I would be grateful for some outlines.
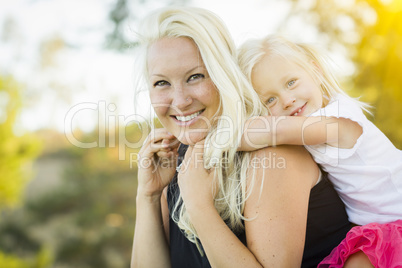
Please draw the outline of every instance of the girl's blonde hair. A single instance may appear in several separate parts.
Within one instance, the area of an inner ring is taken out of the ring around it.
[[[251,82],[252,71],[254,67],[262,60],[264,56],[271,55],[276,55],[281,57],[285,60],[291,61],[299,65],[310,74],[315,81],[320,87],[323,94],[324,103],[331,99],[337,94],[341,94],[351,99],[359,105],[363,110],[368,111],[369,105],[351,97],[342,90],[332,70],[330,63],[330,59],[311,45],[308,44],[292,42],[282,37],[275,35],[270,35],[260,39],[251,39],[247,41],[239,48],[238,55],[239,66]]]
[[[246,187],[246,174],[249,158],[249,153],[237,153],[237,149],[240,142],[245,119],[255,115],[259,115],[267,112],[251,85],[238,66],[237,61],[236,49],[232,39],[224,23],[213,13],[204,9],[189,7],[170,8],[159,9],[146,17],[139,29],[140,47],[139,53],[141,66],[140,75],[137,79],[137,90],[147,83],[148,77],[146,60],[149,46],[163,38],[176,38],[183,37],[191,39],[196,44],[206,68],[220,95],[220,109],[221,115],[214,118],[209,132],[206,138],[204,154],[204,165],[208,168],[215,167],[219,186],[215,200],[215,206],[221,217],[234,232],[244,228],[242,223],[244,203],[247,198]],[[196,231],[190,221],[180,195],[173,211],[173,219],[185,233],[188,239],[199,246]]]

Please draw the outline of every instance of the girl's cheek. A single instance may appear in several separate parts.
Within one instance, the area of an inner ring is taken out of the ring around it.
[[[273,116],[279,116],[277,109],[273,108],[269,108],[270,114]]]

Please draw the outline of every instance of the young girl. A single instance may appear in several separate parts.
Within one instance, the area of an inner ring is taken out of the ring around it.
[[[319,267],[342,267],[350,255],[349,261],[358,256],[370,261],[376,267],[395,267],[402,264],[402,152],[395,147],[384,134],[367,119],[363,113],[367,105],[352,98],[342,91],[330,70],[326,59],[310,46],[303,44],[297,44],[276,36],[269,36],[261,40],[250,40],[241,47],[239,53],[239,63],[244,72],[252,82],[254,88],[269,109],[272,116],[251,118],[247,121],[240,150],[248,151],[263,147],[284,144],[304,145],[322,169],[329,173],[329,177],[345,204],[350,221],[357,225],[348,234],[344,241],[321,263]]]

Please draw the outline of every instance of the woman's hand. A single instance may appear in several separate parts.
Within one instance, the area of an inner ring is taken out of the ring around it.
[[[211,170],[205,169],[203,156],[204,152],[204,140],[192,146],[189,146],[178,174],[178,182],[183,200],[190,217],[192,213],[208,208],[214,207],[214,198],[218,188],[217,180],[214,179],[214,172]]]
[[[155,197],[159,198],[163,190],[169,183],[172,179],[175,173],[176,162],[177,158],[177,150],[180,142],[170,133],[165,129],[154,129],[148,136],[143,145],[139,153],[138,162],[138,193],[148,197]]]
[[[165,235],[163,226],[168,222],[167,204],[166,197],[162,193],[174,176],[179,143],[177,139],[165,129],[154,129],[148,136],[139,153],[138,160],[138,185],[136,201],[136,220],[131,267],[170,267],[170,260],[168,239]]]

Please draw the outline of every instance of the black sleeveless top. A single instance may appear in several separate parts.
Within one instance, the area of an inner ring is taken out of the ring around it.
[[[318,263],[330,253],[345,237],[350,228],[350,224],[343,204],[327,177],[326,173],[322,172],[322,180],[311,189],[308,211],[306,236],[305,245],[301,267],[317,267]],[[207,268],[211,267],[205,253],[202,257],[195,244],[189,241],[175,223],[170,215],[169,219],[170,247],[170,255],[172,268]],[[177,172],[168,187],[167,198],[170,214],[180,192],[177,183]],[[188,147],[181,145],[179,149],[179,165]],[[235,234],[242,243],[246,245],[246,234],[243,232]]]

